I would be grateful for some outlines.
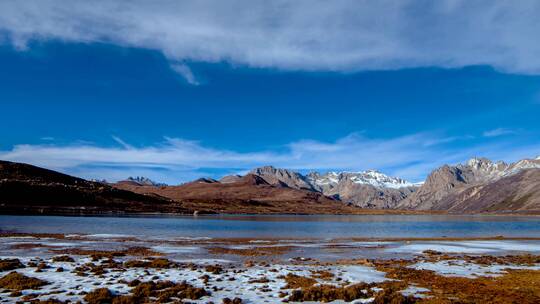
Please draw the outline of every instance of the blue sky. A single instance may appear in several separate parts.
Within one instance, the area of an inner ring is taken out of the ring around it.
[[[419,182],[433,169],[445,163],[458,163],[476,155],[508,161],[540,155],[540,61],[529,53],[540,47],[529,42],[521,29],[538,23],[525,4],[536,6],[534,1],[508,8],[499,2],[480,2],[475,6],[450,0],[440,7],[417,6],[421,1],[388,1],[400,17],[364,32],[371,15],[349,16],[346,9],[361,2],[338,2],[324,11],[308,10],[307,15],[324,16],[315,22],[297,11],[306,8],[298,4],[275,7],[269,14],[262,4],[251,4],[252,16],[235,16],[230,8],[218,6],[223,14],[208,14],[204,6],[194,3],[187,10],[176,7],[176,1],[162,1],[171,9],[149,13],[143,1],[130,8],[137,21],[130,21],[126,16],[106,15],[115,1],[101,2],[92,8],[76,0],[65,9],[59,1],[5,2],[0,5],[0,106],[3,114],[0,123],[0,159],[26,162],[89,178],[116,180],[132,175],[144,175],[160,181],[175,183],[203,176],[217,177],[268,164],[302,171],[355,170],[375,169]],[[456,18],[469,20],[468,28],[451,30]],[[397,38],[394,28],[404,24],[408,29],[405,39]],[[361,9],[389,14],[374,4],[363,3]],[[24,22],[23,16],[39,13],[38,20]],[[484,29],[471,21],[493,22]],[[435,21],[435,26],[427,30],[422,24]],[[157,24],[146,22],[158,17],[165,21]],[[342,16],[343,24],[327,21]],[[504,31],[493,38],[491,30]],[[246,30],[246,26],[256,27],[255,33]],[[427,19],[420,22],[415,14]]]

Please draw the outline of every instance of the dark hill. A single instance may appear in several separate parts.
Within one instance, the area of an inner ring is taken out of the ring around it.
[[[26,213],[61,214],[95,214],[117,212],[135,213],[144,212],[160,212],[191,213],[179,204],[168,199],[154,195],[144,195],[112,187],[106,184],[89,181],[53,171],[26,164],[0,161],[0,213]]]

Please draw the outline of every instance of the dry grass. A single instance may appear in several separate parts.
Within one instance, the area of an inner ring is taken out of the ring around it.
[[[316,278],[324,280],[331,280],[334,276],[335,275],[331,272],[326,270],[314,270],[316,271],[311,271],[313,277]]]
[[[63,255],[61,256],[56,256],[52,258],[52,261],[55,262],[75,262],[75,260],[71,257],[67,255]]]
[[[80,255],[84,255],[91,256],[94,261],[96,261],[105,258],[110,258],[126,256],[160,256],[163,254],[150,249],[146,247],[131,247],[123,250],[115,250],[111,251],[101,250],[90,250],[75,248],[69,248],[56,250],[52,250],[53,253],[60,254]]]
[[[216,275],[219,274],[223,273],[223,268],[219,265],[209,265],[205,267],[205,271]]]
[[[372,292],[369,291],[370,284],[359,283],[351,286],[343,287],[339,287],[332,285],[321,285],[306,287],[297,290],[293,290],[288,299],[290,301],[305,301],[328,302],[337,300],[341,300],[349,302],[358,299],[364,299],[372,296]]]
[[[55,248],[55,246],[52,246],[39,243],[21,243],[19,244],[15,244],[10,247],[10,249],[16,250],[25,249],[44,248]]]
[[[232,248],[216,247],[212,247],[208,249],[209,253],[214,254],[224,254],[246,256],[252,256],[250,257],[258,256],[281,255],[286,253],[291,250],[292,247],[288,246],[277,246],[275,247],[257,247],[242,249]]]
[[[29,289],[39,289],[39,287],[49,284],[48,282],[39,279],[26,276],[16,272],[11,272],[0,279],[0,287],[6,289],[19,291]]]
[[[146,261],[139,260],[135,260],[127,261],[124,263],[124,267],[131,268],[149,268],[166,269],[173,268],[178,266],[177,263],[171,261],[167,259],[161,258],[157,258],[159,259],[154,259]]]
[[[101,304],[112,303],[114,297],[110,290],[106,288],[101,288],[93,290],[84,296],[84,300],[89,304]]]
[[[439,275],[432,271],[422,270],[417,270],[401,266],[387,267],[378,266],[379,270],[386,271],[388,278],[399,280],[408,285],[412,284],[430,289],[431,292],[426,293],[432,297],[428,299],[423,299],[419,302],[432,304],[449,303],[516,303],[525,304],[540,303],[540,271],[526,270],[508,270],[508,273],[498,277],[482,277],[473,279],[461,277],[447,277]]]
[[[316,280],[312,278],[295,275],[291,273],[286,274],[283,278],[287,284],[284,288],[285,289],[309,288],[310,287],[316,284],[317,282]]]
[[[147,303],[150,298],[157,298],[157,303],[165,303],[169,302],[175,298],[180,299],[187,299],[196,300],[202,297],[211,294],[205,290],[206,289],[193,287],[193,286],[184,282],[180,283],[176,283],[169,281],[160,281],[156,282],[145,282],[141,283],[132,290],[131,300],[135,301],[132,303]]]
[[[136,282],[138,283],[132,290],[130,295],[125,295],[121,296],[112,294],[110,290],[106,288],[99,288],[87,294],[83,299],[89,304],[106,304],[104,303],[119,304],[160,303],[178,302],[183,299],[197,300],[204,296],[209,295],[207,291],[202,288],[198,288],[186,283],[176,283],[169,281],[159,281],[157,282]]]
[[[21,263],[19,259],[0,259],[0,271],[7,271],[25,267],[24,264]]]

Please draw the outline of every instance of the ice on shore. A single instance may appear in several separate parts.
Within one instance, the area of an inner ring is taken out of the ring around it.
[[[191,253],[196,252],[201,250],[201,248],[200,247],[188,246],[170,246],[158,245],[160,246],[155,246],[151,247],[151,249],[157,252],[168,254],[183,253]]]
[[[444,260],[446,261],[428,262],[420,262],[410,266],[410,268],[421,270],[430,270],[444,276],[455,276],[471,278],[491,276],[497,276],[506,273],[505,269],[517,269],[540,270],[540,265],[529,266],[517,265],[482,265],[460,260]]]
[[[397,247],[387,248],[385,251],[395,253],[408,253],[419,254],[427,250],[433,250],[445,253],[483,254],[490,253],[498,253],[515,251],[524,252],[540,252],[540,242],[523,242],[517,241],[497,240],[495,241],[445,241],[421,242],[401,245]]]

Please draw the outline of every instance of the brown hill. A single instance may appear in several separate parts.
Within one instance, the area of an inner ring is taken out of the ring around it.
[[[540,213],[540,169],[528,169],[507,177],[502,178],[494,182],[470,187],[446,197],[433,206],[433,210],[445,210],[454,213],[480,213],[484,212],[495,213]]]
[[[192,212],[172,200],[154,195],[143,195],[120,189],[101,183],[89,181],[53,171],[26,164],[0,161],[0,213],[32,213],[55,214],[90,214],[114,212],[138,213],[143,212],[190,213]]]
[[[327,197],[319,193],[310,191],[291,188],[284,184],[271,185],[259,175],[249,174],[231,182],[223,183],[213,180],[203,179],[177,186],[154,187],[150,186],[136,186],[125,184],[116,184],[115,186],[123,189],[146,194],[150,193],[169,198],[183,203],[183,205],[191,209],[203,211],[212,211],[220,213],[277,213],[300,214],[323,214],[354,213],[359,211],[359,209],[347,206],[340,202]]]
[[[510,164],[502,162],[493,162],[484,158],[472,158],[467,163],[454,166],[445,165],[433,171],[428,177],[425,183],[415,192],[400,202],[396,208],[414,210],[435,210],[456,213],[538,213],[540,209],[539,201],[540,197],[539,181],[540,169],[540,159],[526,159]]]

